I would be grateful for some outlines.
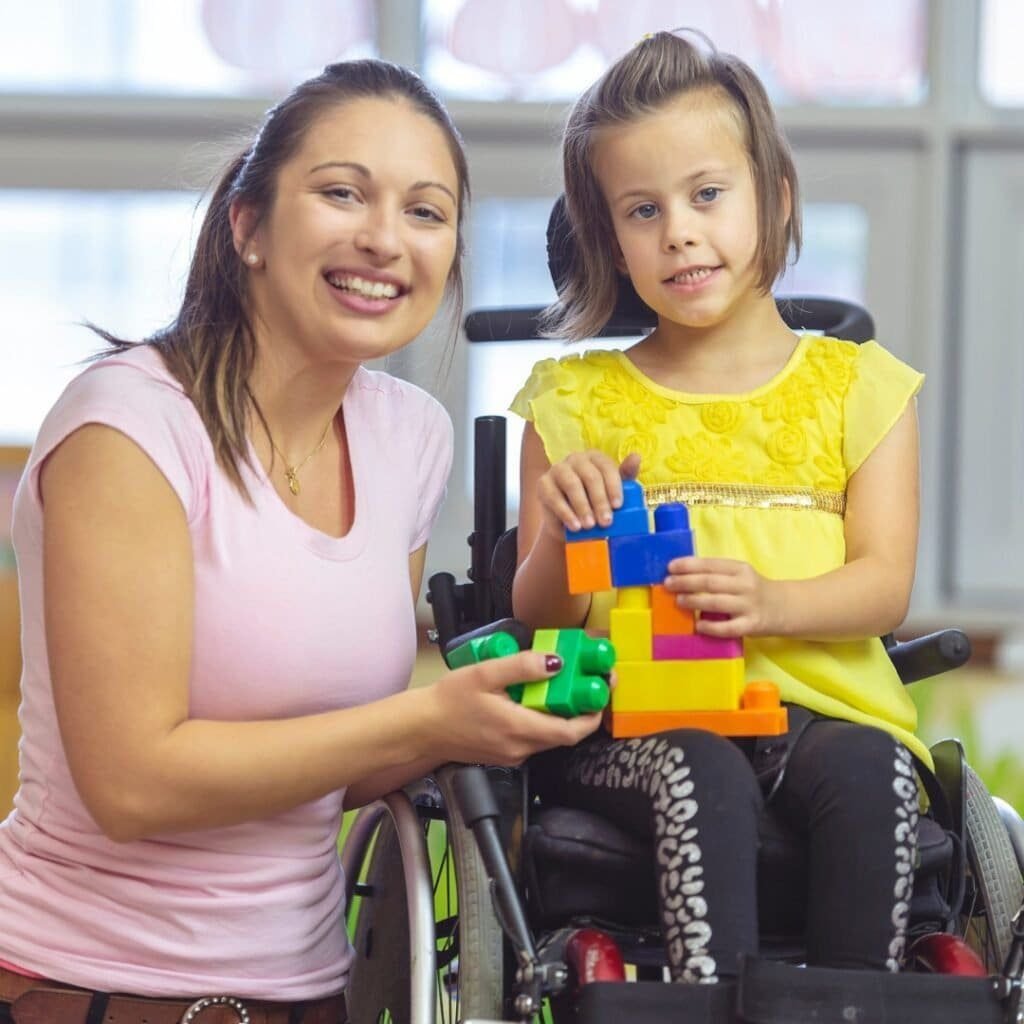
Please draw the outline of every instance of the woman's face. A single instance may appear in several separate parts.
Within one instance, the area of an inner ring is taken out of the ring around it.
[[[280,169],[273,205],[254,229],[245,223],[245,210],[233,212],[236,241],[243,259],[254,252],[259,260],[250,272],[250,300],[258,346],[271,345],[277,357],[294,348],[294,355],[314,363],[354,363],[381,357],[404,346],[421,332],[439,308],[454,260],[457,240],[459,182],[446,135],[438,125],[401,98],[366,98],[347,101],[327,110],[312,123],[297,153]]]

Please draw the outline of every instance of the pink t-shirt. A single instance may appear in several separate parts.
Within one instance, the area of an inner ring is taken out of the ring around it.
[[[416,642],[407,557],[425,543],[444,495],[452,454],[452,422],[438,402],[406,382],[362,368],[355,374],[343,402],[356,494],[354,523],[348,536],[334,539],[310,527],[286,508],[260,468],[242,470],[254,503],[250,506],[220,471],[199,416],[154,349],[145,346],[95,363],[70,384],[43,424],[15,499],[12,534],[19,568],[23,639],[21,783],[13,812],[0,827],[0,957],[28,970],[81,986],[159,996],[222,993],[276,1000],[302,1000],[333,993],[344,987],[352,953],[344,930],[343,879],[335,847],[344,793],[337,792],[267,820],[118,844],[103,836],[78,797],[60,742],[48,669],[42,596],[42,512],[38,486],[41,462],[70,433],[87,422],[107,424],[129,436],[152,458],[179,496],[189,524],[195,567],[195,608],[190,690],[192,715],[227,720],[286,718],[365,703],[403,690],[410,677]]]

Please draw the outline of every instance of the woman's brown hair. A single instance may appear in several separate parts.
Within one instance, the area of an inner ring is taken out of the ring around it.
[[[676,32],[660,31],[645,38],[608,69],[574,104],[567,123],[562,143],[565,192],[573,240],[573,256],[560,291],[559,299],[545,311],[542,323],[545,334],[576,340],[595,336],[610,318],[619,295],[620,277],[614,262],[616,242],[608,208],[592,166],[592,151],[597,130],[618,124],[627,124],[660,109],[683,94],[699,91],[718,96],[733,107],[749,157],[757,191],[759,287],[768,292],[784,269],[789,250],[799,253],[801,238],[798,183],[792,157],[763,85],[748,65],[735,56],[718,51],[701,33],[694,33],[706,42],[706,51]],[[789,218],[784,217],[787,189],[790,208]]]
[[[447,286],[457,322],[463,301],[462,255],[464,246],[462,224],[469,193],[468,167],[461,139],[446,109],[412,70],[380,60],[367,59],[329,64],[321,74],[304,82],[268,111],[251,144],[228,164],[214,189],[198,235],[180,307],[174,321],[141,343],[154,345],[195,406],[209,434],[219,465],[243,494],[247,494],[240,466],[249,459],[247,433],[251,414],[267,426],[248,388],[256,354],[254,335],[247,311],[247,271],[234,245],[229,214],[232,203],[241,202],[255,212],[254,227],[271,208],[281,167],[299,150],[307,133],[323,112],[349,101],[364,98],[401,98],[437,124],[445,134],[454,163],[459,187],[456,253]],[[93,327],[117,351],[137,344]]]

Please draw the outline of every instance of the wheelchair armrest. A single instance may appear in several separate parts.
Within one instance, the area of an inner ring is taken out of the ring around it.
[[[505,632],[511,634],[519,644],[520,650],[528,650],[532,647],[534,630],[515,618],[508,617],[494,621],[452,638],[442,646],[442,653],[447,663],[448,656],[454,649],[471,640],[491,635],[497,632]]]
[[[950,628],[901,643],[886,643],[887,652],[903,683],[907,684],[942,673],[961,666],[967,662],[971,655],[971,645],[968,637],[962,630]]]

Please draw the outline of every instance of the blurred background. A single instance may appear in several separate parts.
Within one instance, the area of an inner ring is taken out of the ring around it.
[[[914,688],[926,739],[957,733],[991,789],[1024,808],[1024,756],[1018,738],[1024,703],[1024,320],[1019,294],[1024,266],[1024,0],[260,0],[0,0],[0,519],[0,810],[8,806],[16,770],[18,681],[17,598],[8,517],[19,466],[48,407],[98,344],[79,323],[87,318],[125,337],[143,337],[174,313],[210,177],[264,110],[293,84],[335,59],[375,55],[416,67],[450,107],[468,145],[474,200],[468,223],[467,307],[545,302],[553,296],[545,261],[543,228],[561,182],[556,143],[570,100],[647,31],[692,26],[755,66],[775,101],[794,149],[805,200],[805,250],[777,290],[853,298],[873,311],[880,342],[928,375],[920,400],[923,441],[923,523],[917,584],[905,636],[961,624],[973,638],[978,656],[969,670]],[[440,322],[386,367],[438,394],[454,417],[459,447],[447,505],[430,550],[428,570],[466,568],[471,524],[472,418],[502,412],[536,358],[566,350],[559,343],[458,344],[448,363],[449,330]],[[510,522],[515,514],[519,424],[510,421]],[[437,668],[426,652],[418,676]]]

